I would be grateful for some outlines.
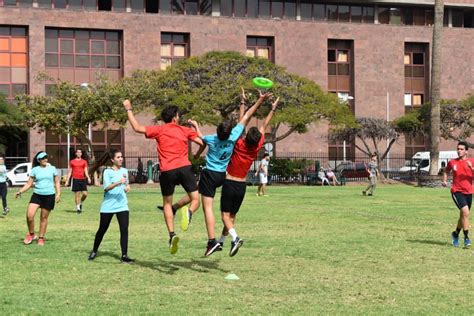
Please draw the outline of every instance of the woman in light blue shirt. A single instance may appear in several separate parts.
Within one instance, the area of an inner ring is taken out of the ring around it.
[[[128,257],[128,239],[129,211],[128,202],[126,194],[130,189],[128,182],[128,170],[121,167],[123,162],[122,152],[112,149],[101,158],[91,169],[91,175],[101,166],[108,162],[112,162],[112,167],[105,169],[103,173],[103,180],[104,196],[100,210],[100,221],[99,228],[96,234],[93,248],[89,255],[88,260],[93,260],[96,258],[100,244],[109,226],[113,216],[115,214],[119,223],[121,248],[122,252],[121,261],[125,263],[132,263],[134,260]]]
[[[33,194],[31,197],[27,210],[27,220],[28,232],[25,237],[24,244],[29,245],[36,239],[39,246],[44,246],[45,242],[44,238],[48,222],[49,213],[54,209],[55,203],[60,202],[60,185],[57,171],[55,167],[48,163],[48,156],[46,152],[40,151],[34,156],[32,163],[32,169],[27,183],[16,193],[16,198],[21,197],[21,194],[25,192],[35,184]],[[38,208],[41,208],[40,226],[39,233],[39,239],[34,230],[34,218]]]

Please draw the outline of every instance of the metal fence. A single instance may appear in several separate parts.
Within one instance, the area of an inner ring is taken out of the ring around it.
[[[16,166],[18,164],[22,163],[29,162],[29,161],[28,157],[5,157],[5,165],[7,170],[9,170]]]
[[[306,152],[291,152],[289,153],[279,153],[276,157],[272,157],[270,161],[270,183],[295,184],[313,184],[317,183],[317,174],[319,168],[330,169],[334,170],[338,178],[346,174],[345,181],[363,181],[367,179],[361,170],[352,170],[355,172],[348,172],[348,168],[359,168],[360,163],[367,163],[370,159],[365,156],[356,156],[347,161],[333,159],[326,154]],[[148,180],[148,164],[151,164],[152,182],[159,182],[159,171],[158,158],[156,152],[152,153],[129,153],[125,156],[124,165],[130,171],[130,183],[146,183]],[[403,154],[392,154],[380,163],[379,168],[386,178],[397,180],[414,181],[417,175],[415,162],[410,159],[406,159]],[[254,174],[259,166],[259,162],[262,157],[258,157],[252,165],[249,171],[247,180],[249,184],[254,184],[258,181]],[[195,170],[199,170],[203,166],[195,166]]]

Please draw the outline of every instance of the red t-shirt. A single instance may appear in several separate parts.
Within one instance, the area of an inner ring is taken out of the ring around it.
[[[70,167],[72,170],[72,178],[75,179],[85,179],[85,168],[87,167],[87,163],[86,160],[82,159],[76,159],[76,158],[70,161]]]
[[[197,133],[190,128],[178,125],[174,123],[167,123],[160,126],[146,126],[146,138],[151,138],[156,140],[157,144],[157,150],[159,157],[159,165],[162,172],[167,171],[186,166],[191,164],[188,158],[188,140],[193,140],[197,137]]]
[[[452,169],[453,175],[453,183],[451,188],[451,192],[460,192],[466,194],[472,194],[473,192],[472,186],[473,176],[472,170],[468,167],[467,162],[468,159],[474,167],[474,158],[469,158],[465,160],[454,159],[449,161],[445,171],[449,173]]]
[[[263,145],[265,139],[263,133],[257,146],[253,147],[248,147],[245,142],[244,138],[239,139],[236,144],[227,169],[228,174],[234,177],[242,178],[246,178],[246,177],[251,165],[256,158],[259,151]]]

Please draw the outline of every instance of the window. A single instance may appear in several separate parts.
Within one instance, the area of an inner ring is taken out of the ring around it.
[[[267,59],[274,62],[274,56],[273,49],[274,41],[273,37],[265,37],[247,36],[247,47],[246,56],[251,57],[255,57]]]
[[[78,84],[86,82],[95,82],[100,75],[105,75],[114,80],[119,79],[122,75],[122,62],[121,33],[117,31],[85,30],[75,29],[63,29],[47,28],[45,42],[45,61],[47,72],[50,76]]]
[[[266,18],[279,18],[296,19],[297,0],[220,0],[220,15],[223,16],[235,17]]]
[[[189,34],[183,33],[161,33],[161,70],[164,70],[176,62],[182,59],[190,57],[189,38]]]
[[[28,87],[28,42],[27,29],[24,27],[20,27],[0,26],[0,93],[4,94],[8,100],[13,100],[15,95],[27,93]]]

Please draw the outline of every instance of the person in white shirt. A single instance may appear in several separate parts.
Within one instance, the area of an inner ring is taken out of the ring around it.
[[[259,182],[258,187],[257,196],[268,196],[265,194],[266,188],[266,186],[268,182],[268,170],[270,157],[268,153],[265,153],[264,158],[261,160],[260,165],[258,170],[256,171],[255,176],[259,175]]]

